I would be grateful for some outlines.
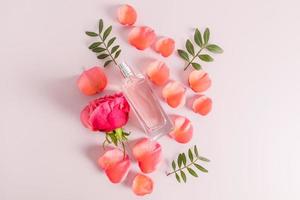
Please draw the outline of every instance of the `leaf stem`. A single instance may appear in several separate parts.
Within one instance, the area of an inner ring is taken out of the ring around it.
[[[98,35],[101,40],[101,41],[103,44],[107,52],[112,60],[115,64],[115,65],[119,65],[118,64],[110,52],[108,48],[100,34]]]
[[[194,60],[197,56],[198,57],[202,50],[206,48],[206,46],[201,47],[200,49],[195,55],[192,59],[192,60],[188,62],[188,63],[184,69],[184,71],[187,69]]]
[[[166,176],[168,176],[180,171],[182,171],[182,170],[187,168],[195,163],[196,163],[196,161],[200,160],[197,158],[190,163],[191,164],[186,165],[183,167],[168,173],[166,173]]]

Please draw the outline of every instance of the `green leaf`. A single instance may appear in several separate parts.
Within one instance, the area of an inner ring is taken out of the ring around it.
[[[198,177],[197,173],[192,169],[188,167],[187,169],[190,174],[195,177]]]
[[[111,63],[112,61],[113,60],[108,60],[104,63],[104,67],[105,67]],[[127,138],[123,136],[123,139],[125,139]]]
[[[197,156],[195,157],[199,157],[198,150],[196,145],[194,145],[194,154]]]
[[[178,49],[177,51],[180,57],[185,60],[188,61],[189,61],[189,57],[187,52],[181,49]]]
[[[114,37],[110,39],[107,44],[107,48],[111,46],[115,40],[117,38],[115,37]]]
[[[98,53],[105,51],[107,49],[100,47],[95,47],[97,48],[93,48],[92,51]]]
[[[111,50],[111,54],[112,54],[117,51],[120,46],[118,45],[114,46]]]
[[[200,70],[202,68],[200,64],[196,63],[191,63],[193,67],[197,70]]]
[[[101,18],[99,21],[99,28],[98,32],[99,30],[99,35],[100,35],[103,29],[103,20]]]
[[[183,155],[179,154],[177,160],[177,164],[180,169],[182,165],[182,156]]]
[[[186,48],[189,53],[194,56],[195,55],[194,51],[194,47],[190,40],[188,39],[186,42]]]
[[[202,47],[203,43],[201,33],[198,29],[196,29],[194,35],[194,40],[196,44],[200,47]]]
[[[172,166],[173,170],[176,170],[176,164],[174,160],[172,162]]]
[[[89,47],[89,49],[92,49],[97,47],[102,43],[100,42],[96,42],[92,43]]]
[[[206,54],[202,54],[198,56],[200,57],[199,58],[203,61],[208,62],[212,62],[214,60],[210,55]]]
[[[198,156],[198,159],[205,162],[210,162],[210,160],[204,157],[200,156]]]
[[[183,181],[186,182],[186,174],[182,171],[180,171],[180,174]]]
[[[103,59],[109,56],[108,54],[101,54],[96,57],[99,59]]]
[[[210,34],[209,28],[206,28],[204,32],[204,44],[207,44],[209,40]]]
[[[86,35],[93,37],[99,36],[98,35],[98,34],[94,32],[92,32],[86,31],[86,33],[85,31]]]
[[[193,162],[193,154],[191,149],[188,150],[188,155],[191,162]]]
[[[201,171],[205,173],[206,173],[209,171],[200,165],[195,163],[194,162],[194,166]]]
[[[180,179],[179,175],[176,173],[175,174],[176,180],[180,183],[181,182]]]
[[[110,33],[112,29],[112,26],[109,26],[104,32],[103,37],[103,41],[105,41],[105,40],[108,36]]]
[[[185,167],[186,165],[186,157],[185,153],[180,154],[182,155],[182,161]]]
[[[213,44],[210,44],[206,46],[206,49],[211,52],[214,53],[223,53],[223,49],[217,45]]]
[[[117,146],[117,141],[118,143],[116,136],[113,134],[115,133],[111,133],[107,135],[111,138],[111,139],[114,145]]]
[[[121,49],[117,51],[114,56],[114,59],[118,58],[119,54],[120,56],[121,50]]]

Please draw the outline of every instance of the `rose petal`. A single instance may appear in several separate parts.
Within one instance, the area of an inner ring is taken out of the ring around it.
[[[107,78],[105,74],[101,68],[99,67],[93,67],[89,69],[84,71],[80,76],[77,82],[79,89],[83,94],[88,95],[93,95],[102,91],[106,87],[107,83]]]
[[[83,125],[87,128],[93,131],[94,131],[98,130],[96,128],[92,126],[92,123],[91,125],[89,118],[90,120],[90,107],[88,106],[86,106],[81,112],[80,118]]]
[[[212,101],[209,97],[202,95],[200,96],[196,99],[194,101],[192,107],[193,111],[200,114],[201,115],[205,116],[206,115],[211,111],[212,107]]]
[[[158,60],[149,64],[149,65],[147,68],[147,74],[150,80],[155,84],[160,86],[166,83],[169,78],[169,69],[164,62],[158,61]]]
[[[162,153],[160,144],[147,138],[144,138],[137,142],[132,149],[132,152],[134,157],[138,162],[140,168],[142,172],[146,173],[150,173],[156,170],[161,160]]]
[[[172,119],[174,124],[174,128],[172,132],[169,133],[170,136],[180,143],[185,143],[189,142],[192,138],[193,134],[193,127],[189,119],[186,118],[182,116],[176,115],[177,116],[172,116],[171,119]]]
[[[179,82],[175,81],[171,81],[163,88],[162,93],[163,98],[165,99],[169,106],[175,108],[179,106],[181,106],[185,104],[185,92],[186,90],[184,86]]]
[[[207,73],[202,70],[193,70],[189,75],[189,84],[192,90],[196,92],[203,92],[208,89],[211,85],[211,80],[208,75]]]
[[[154,50],[159,53],[163,56],[166,57],[170,56],[173,52],[175,47],[175,41],[171,38],[163,37],[165,38],[162,38],[158,39],[155,43]]]
[[[123,25],[132,25],[136,22],[137,16],[137,14],[135,10],[131,5],[126,4],[121,6],[118,9],[117,18],[118,16],[118,21]]]
[[[147,48],[152,45],[153,42],[155,41],[156,35],[154,31],[154,30],[149,27],[145,26],[141,26],[143,27],[134,27],[129,34],[128,39],[129,43],[135,47],[140,50],[143,50]]]
[[[122,182],[125,178],[129,170],[130,166],[130,161],[128,155],[125,156],[125,159],[123,153],[120,149],[113,149],[107,151],[99,158],[98,163],[100,167],[104,170],[107,176],[112,183],[118,183]]]
[[[141,196],[152,193],[153,189],[153,182],[151,178],[145,175],[141,174],[137,174],[134,179],[132,185],[132,189],[135,194],[139,196]]]

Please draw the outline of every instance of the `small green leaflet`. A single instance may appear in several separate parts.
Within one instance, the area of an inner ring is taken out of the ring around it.
[[[93,37],[99,36],[98,35],[98,34],[94,32],[92,32],[86,31],[86,33],[85,31],[86,35]]]
[[[104,42],[110,33],[112,29],[112,26],[109,26],[104,32],[103,36],[103,40]]]
[[[187,52],[183,50],[179,49],[177,51],[180,57],[187,61],[189,61],[189,57]]]
[[[188,39],[186,42],[186,48],[189,53],[194,56],[195,55],[194,48],[194,47],[190,40]]]
[[[200,29],[196,29],[194,35],[194,40],[196,44],[200,47],[202,47],[203,43],[201,34],[199,30]]]
[[[223,53],[223,49],[217,45],[213,44],[210,44],[206,46],[206,49],[211,52],[214,53]]]
[[[92,43],[89,47],[89,49],[92,49],[97,47],[102,43],[100,42],[96,42]]]
[[[202,54],[198,56],[200,57],[199,58],[203,61],[208,62],[212,62],[214,60],[210,55],[206,54]]]
[[[200,64],[196,63],[192,62],[194,63],[191,63],[193,67],[197,70],[200,70],[202,68]]]
[[[99,35],[102,33],[103,27],[103,21],[101,18],[99,21],[99,25],[98,29],[99,33],[98,31]]]
[[[209,28],[206,28],[204,32],[204,44],[207,44],[209,40],[210,34]]]

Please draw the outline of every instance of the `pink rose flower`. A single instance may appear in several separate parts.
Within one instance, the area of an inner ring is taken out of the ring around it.
[[[81,115],[81,120],[84,126],[88,128],[93,131],[97,131],[110,132],[118,128],[122,127],[127,123],[129,114],[130,108],[129,104],[126,99],[122,93],[118,93],[114,95],[106,96],[96,99],[91,102],[82,110]]]

